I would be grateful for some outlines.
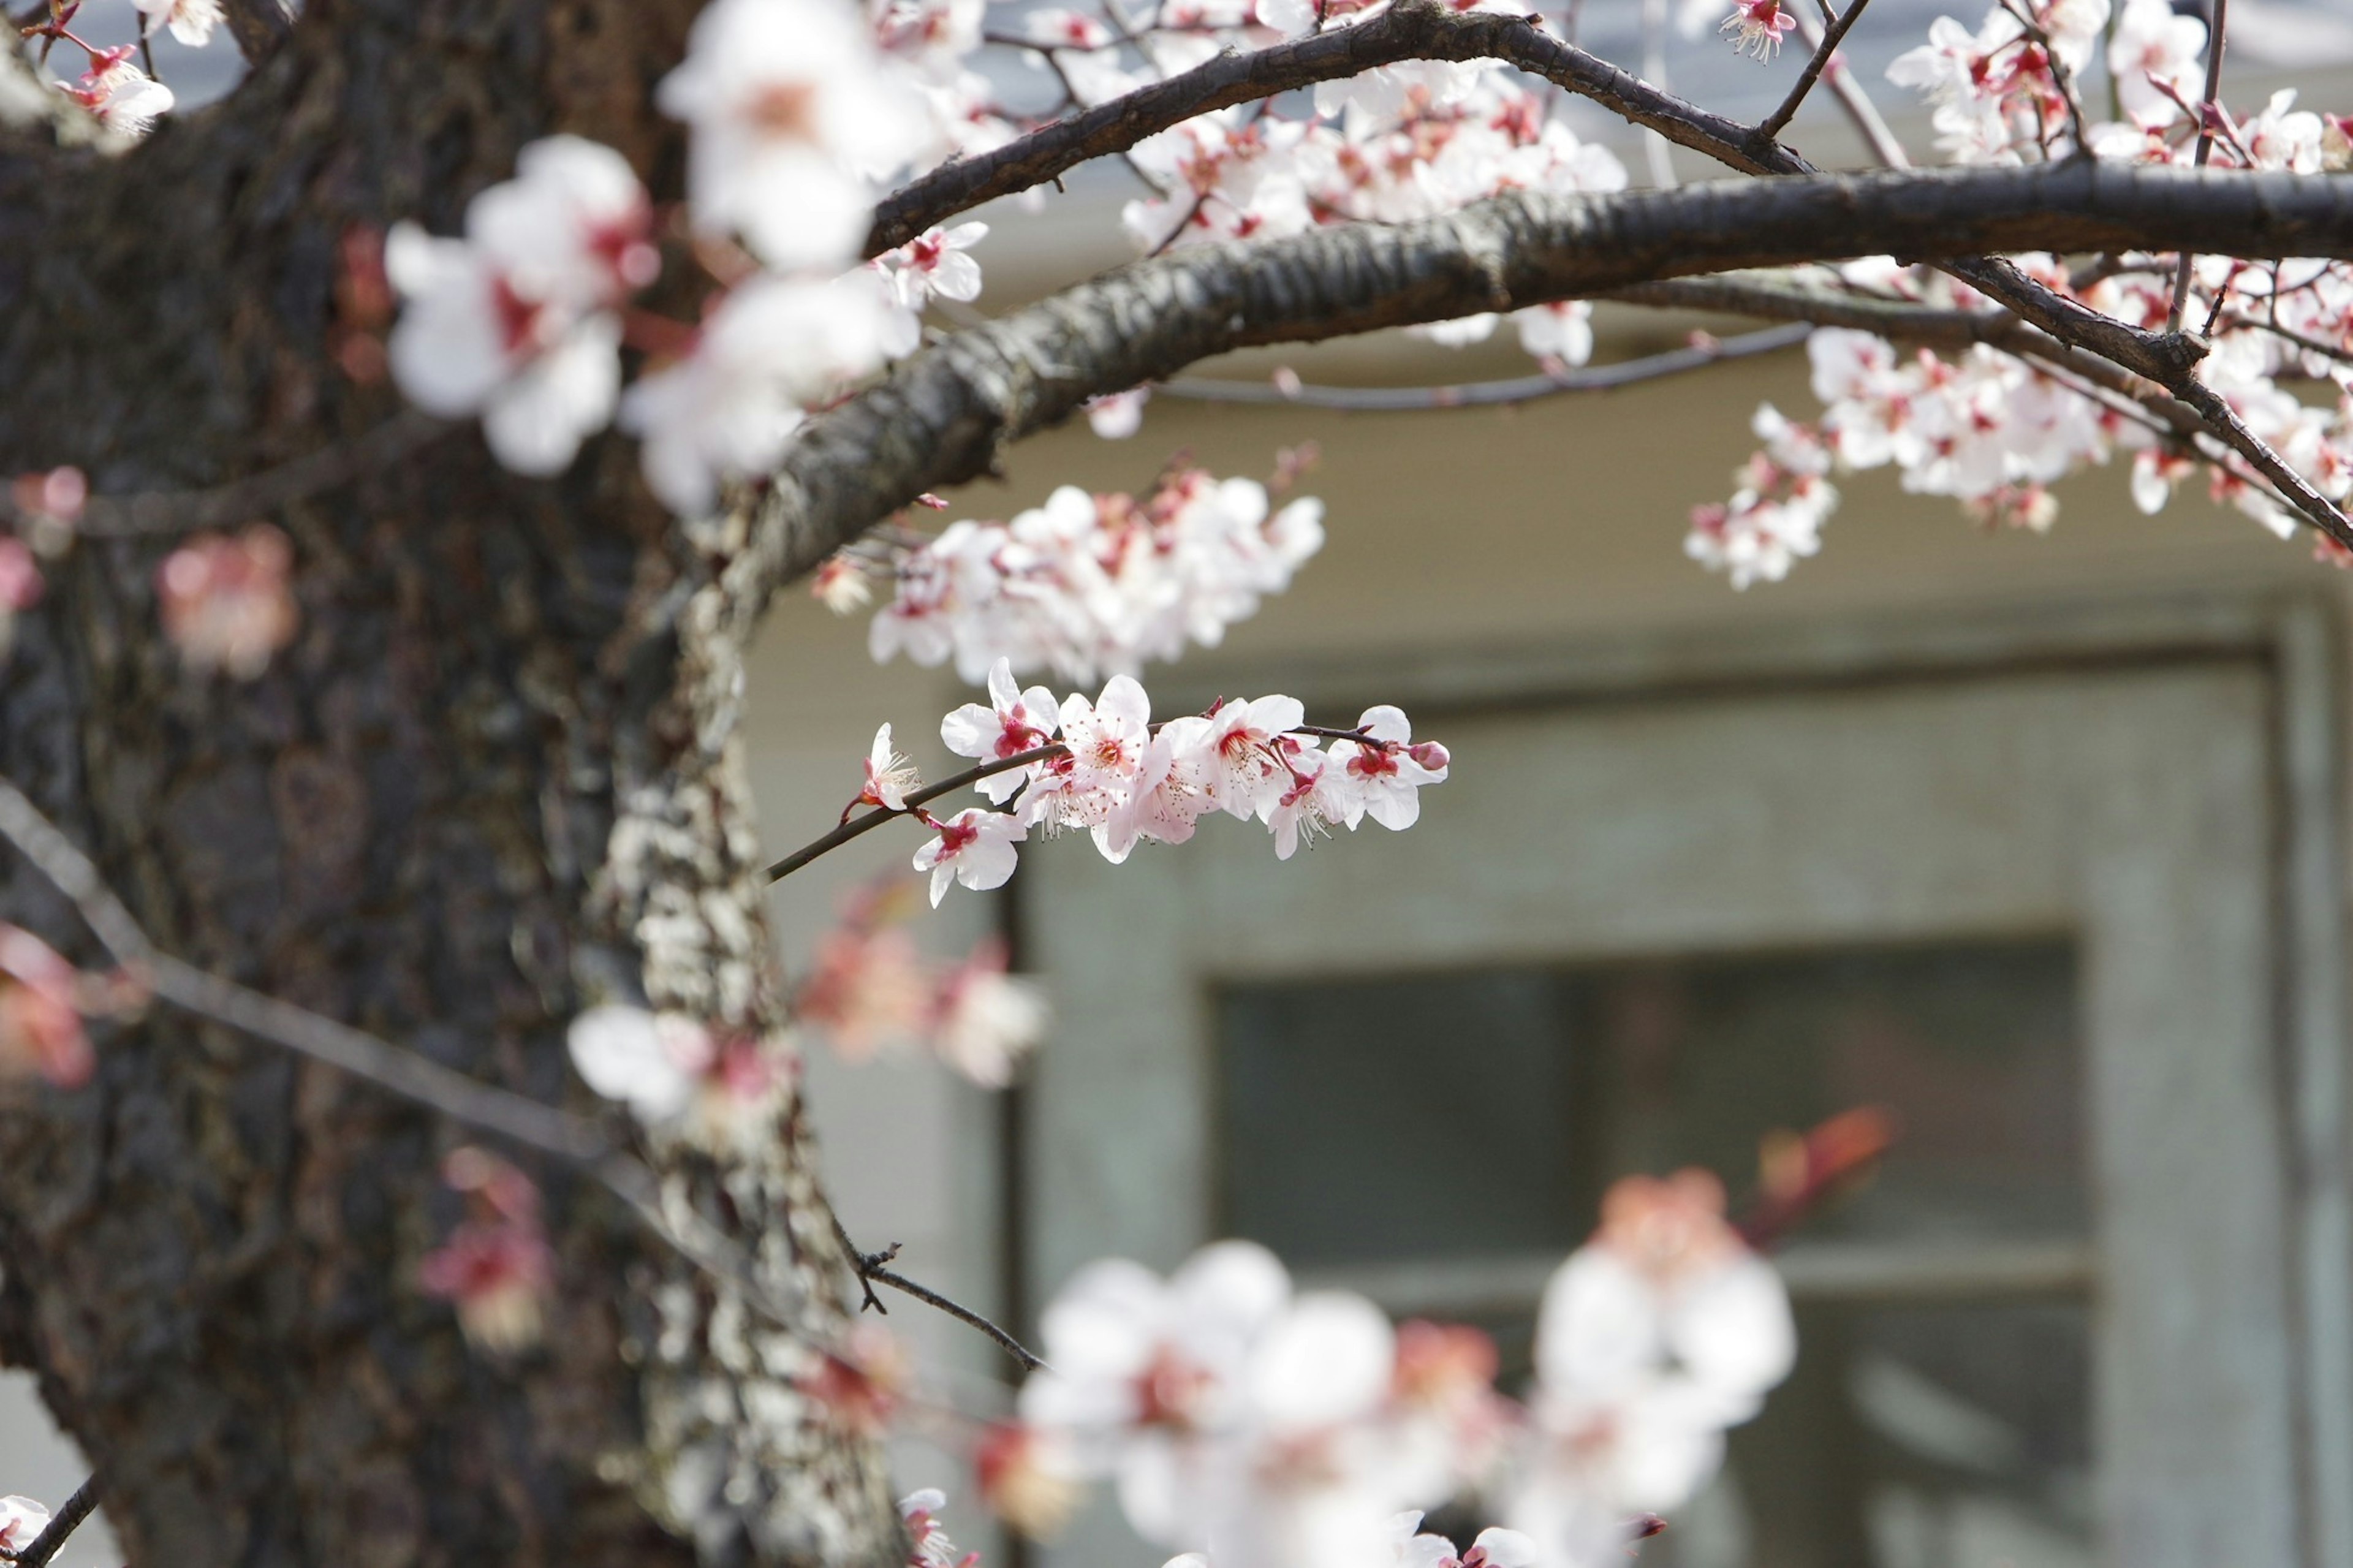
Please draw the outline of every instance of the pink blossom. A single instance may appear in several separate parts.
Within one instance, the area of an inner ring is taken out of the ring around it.
[[[968,222],[945,230],[935,226],[881,258],[901,305],[911,310],[920,310],[933,295],[959,302],[976,300],[982,290],[982,273],[978,263],[967,251],[989,232],[987,223]]]
[[[1208,748],[1208,721],[1186,716],[1166,722],[1147,743],[1134,775],[1125,783],[1125,797],[1092,832],[1099,850],[1114,864],[1124,861],[1139,839],[1152,839],[1174,845],[1191,838],[1198,817],[1216,808],[1206,786],[1215,759]]]
[[[1786,34],[1797,27],[1796,16],[1780,6],[1779,0],[1734,0],[1733,13],[1721,24],[1720,30],[1735,34],[1736,47],[1762,60],[1768,58],[1778,48]]]
[[[390,368],[403,392],[428,412],[449,417],[480,414],[487,441],[501,462],[519,472],[551,475],[568,466],[581,441],[610,419],[618,393],[620,324],[610,309],[652,279],[659,258],[649,241],[650,206],[632,171],[617,152],[575,137],[558,136],[533,142],[518,156],[516,178],[481,192],[468,207],[466,239],[435,239],[408,223],[394,226],[385,246],[385,276],[406,303],[386,345]]]
[[[149,26],[167,26],[174,39],[192,47],[206,47],[223,15],[221,0],[133,0],[137,9]]]
[[[1330,763],[1345,772],[1349,784],[1345,798],[1345,820],[1352,830],[1365,815],[1392,830],[1404,830],[1419,819],[1419,788],[1445,781],[1449,761],[1443,747],[1412,745],[1409,721],[1395,706],[1380,705],[1364,711],[1357,727],[1366,740],[1335,740],[1329,748]]]
[[[862,269],[826,283],[762,275],[740,285],[712,311],[685,354],[642,375],[620,400],[620,426],[642,439],[641,463],[649,486],[664,504],[682,516],[700,518],[715,507],[722,482],[761,473],[779,459],[813,405],[830,400],[913,345],[913,324],[878,275]]]
[[[945,1495],[937,1489],[923,1489],[901,1500],[898,1507],[910,1538],[909,1568],[974,1568],[979,1560],[977,1552],[959,1554],[937,1518],[945,1506]]]
[[[1304,710],[1297,699],[1270,694],[1254,700],[1228,702],[1212,710],[1202,744],[1209,758],[1203,787],[1211,803],[1232,816],[1244,819],[1260,814],[1270,796],[1287,788],[1289,776],[1282,763],[1279,738],[1304,722]]]
[[[1060,727],[1060,715],[1050,689],[1036,685],[1024,691],[1018,689],[1008,659],[1000,658],[990,669],[987,683],[991,705],[965,704],[943,718],[941,738],[949,752],[984,763],[1002,761],[1048,744]],[[1002,803],[1030,780],[1026,770],[995,774],[981,781],[977,787],[992,802]]]
[[[1362,810],[1353,800],[1345,768],[1335,765],[1329,756],[1295,738],[1284,737],[1279,747],[1285,782],[1261,800],[1260,813],[1273,832],[1278,859],[1288,859],[1303,843],[1312,844],[1315,837],[1328,833],[1334,825],[1346,821],[1352,809]]]
[[[859,1061],[874,1055],[885,1042],[915,1036],[923,1029],[935,1002],[933,984],[911,941],[902,931],[850,921],[828,931],[818,943],[813,972],[793,998],[797,1022],[822,1032],[843,1060]]]
[[[1090,399],[1084,406],[1091,430],[1098,437],[1106,439],[1124,439],[1134,436],[1141,427],[1145,407],[1150,397],[1149,387],[1138,387]]]
[[[494,1354],[513,1354],[536,1343],[542,1336],[545,1304],[553,1290],[553,1255],[541,1226],[537,1187],[513,1165],[477,1149],[463,1146],[444,1161],[444,1182],[469,1196],[473,1215],[419,1263],[418,1280],[427,1293],[454,1302],[466,1338]]]
[[[47,1528],[51,1519],[50,1510],[34,1499],[19,1495],[0,1496],[0,1550],[19,1553],[30,1546]]]
[[[188,668],[201,674],[219,670],[239,680],[250,680],[265,671],[272,656],[292,639],[299,616],[288,583],[291,563],[291,547],[283,533],[269,524],[257,524],[237,536],[200,534],[167,556],[158,568],[156,582],[164,626]]]
[[[657,100],[665,112],[690,124],[688,191],[694,223],[708,234],[740,234],[763,260],[778,268],[818,268],[852,263],[871,218],[875,186],[920,151],[923,138],[920,103],[906,87],[884,73],[876,39],[839,0],[713,0],[695,19],[685,60],[661,82]]]
[[[2203,90],[2200,61],[2206,45],[2207,28],[2202,19],[2177,13],[2167,0],[2125,0],[2107,52],[2107,63],[2125,112],[2143,125],[2166,124],[2179,117],[2175,97],[2193,102]]]
[[[74,1089],[89,1081],[96,1060],[84,1028],[81,1009],[81,976],[73,965],[41,939],[12,924],[0,921],[0,1079],[37,1075],[58,1088]]]
[[[841,820],[845,822],[861,805],[895,812],[906,810],[905,795],[921,787],[921,779],[912,765],[892,749],[891,725],[887,722],[879,728],[869,754],[863,763],[864,781],[860,792],[844,809]]]
[[[1046,1540],[1058,1533],[1083,1500],[1083,1485],[1075,1457],[1060,1436],[1015,1420],[992,1424],[979,1440],[974,1467],[984,1504],[1000,1519],[1031,1540]]]
[[[172,109],[176,100],[171,89],[129,61],[130,47],[93,54],[90,68],[75,85],[57,84],[65,94],[94,115],[109,130],[133,140],[145,135],[156,119]]]
[[[940,985],[932,1014],[931,1041],[939,1058],[969,1080],[985,1088],[1000,1089],[1010,1081],[1015,1064],[1039,1042],[1051,1016],[1036,984],[1007,975],[1008,954],[1003,940],[992,938],[976,944],[965,962],[948,973]]]
[[[1018,857],[1013,846],[1027,837],[1027,827],[1014,815],[969,807],[943,821],[925,816],[935,835],[916,850],[913,862],[914,870],[930,873],[930,900],[936,908],[952,880],[976,891],[997,889],[1011,878]]]
[[[1060,708],[1060,721],[1065,743],[1069,746],[1074,784],[1080,788],[1112,788],[1124,794],[1141,769],[1149,740],[1150,703],[1143,687],[1130,676],[1115,675],[1104,686],[1098,700],[1092,702],[1078,693],[1067,698]]]

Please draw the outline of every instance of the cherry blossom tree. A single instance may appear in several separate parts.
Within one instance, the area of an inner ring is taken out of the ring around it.
[[[1805,342],[1819,411],[1765,409],[1730,497],[1695,496],[1683,548],[1738,588],[1778,579],[1822,546],[1842,473],[1880,466],[1989,521],[2051,527],[2057,479],[2122,456],[2146,510],[2189,480],[2336,564],[2353,562],[2353,192],[2347,121],[2292,102],[2223,103],[2224,0],[2207,25],[2155,0],[1968,0],[1868,85],[1840,53],[1865,9],[1691,0],[1677,19],[1788,86],[1761,121],[1713,113],[1577,47],[1574,17],[1496,0],[1114,0],[1079,11],[972,0],[137,0],[134,42],[100,43],[76,0],[39,0],[0,67],[0,1342],[101,1469],[74,1500],[0,1500],[0,1551],[38,1563],[103,1493],[135,1562],[963,1564],[947,1523],[965,1505],[1040,1531],[1092,1480],[1113,1485],[1141,1534],[1217,1564],[1530,1568],[1614,1561],[1697,1486],[1791,1358],[1787,1301],[1756,1249],[1878,1146],[1852,1124],[1824,1131],[1736,1229],[1719,1180],[1696,1172],[1624,1184],[1546,1296],[1530,1397],[1507,1400],[1479,1338],[1293,1286],[1279,1261],[1243,1242],[1214,1246],[1166,1279],[1115,1259],[1080,1275],[1044,1317],[1044,1358],[849,1238],[827,1205],[796,1065],[803,1048],[914,1048],[997,1085],[1043,1030],[1043,1003],[990,947],[941,966],[904,940],[904,892],[863,898],[802,977],[780,967],[763,911],[768,884],[857,836],[894,832],[934,903],[1004,885],[1036,837],[1083,833],[1113,862],[1205,832],[1263,832],[1275,857],[1364,826],[1407,831],[1453,759],[1395,706],[1314,717],[1281,692],[1155,712],[1146,667],[1218,640],[1309,564],[1331,526],[1291,457],[1271,484],[1177,466],[1131,495],[1060,489],[1009,518],[916,522],[1016,440],[1083,415],[1103,436],[1148,439],[1154,393],[1410,408],[1435,395],[1185,378],[1225,351],[1404,328],[1454,344],[1511,330],[1535,371],[1451,401],[1551,397]],[[751,828],[740,734],[745,647],[776,597],[802,578],[837,612],[870,611],[873,656],[953,667],[983,695],[940,721],[965,773],[926,785],[880,728],[870,756],[842,758],[839,826],[771,866]],[[963,1317],[1032,1370],[1015,1415],[974,1435],[976,1495],[893,1487],[880,1446],[912,1374],[871,1316],[878,1284]],[[989,315],[983,206],[1102,160],[1125,169],[1135,263]],[[1592,300],[1744,314],[1767,325],[1641,363],[1593,365]],[[1557,111],[1575,99],[1724,167],[1718,181],[1641,185]],[[1811,94],[1834,97],[1885,166],[1826,173],[1784,135]],[[235,91],[189,110],[153,70],[153,35],[241,56]],[[1894,91],[1930,108],[1940,169],[1916,169],[1872,100]],[[1496,1521],[1460,1550],[1417,1511],[1470,1490]]]

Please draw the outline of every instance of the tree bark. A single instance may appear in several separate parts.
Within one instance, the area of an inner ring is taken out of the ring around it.
[[[747,1313],[735,1288],[696,1274],[589,1183],[543,1166],[560,1282],[543,1349],[505,1363],[470,1351],[415,1273],[458,1215],[435,1170],[464,1130],[230,1033],[161,1014],[104,1033],[92,1084],[0,1100],[0,1351],[37,1373],[48,1405],[109,1477],[108,1510],[134,1563],[220,1564],[747,1562],[874,1565],[899,1560],[901,1537],[873,1437],[807,1390],[841,1326],[841,1264],[797,1108],[771,1152],[740,1159],[661,1156],[666,1195],[736,1239],[788,1329]],[[301,637],[252,684],[188,675],[157,634],[153,572],[170,540],[83,541],[60,563],[0,672],[0,765],[80,841],[166,950],[543,1101],[569,1096],[562,1023],[597,997],[640,998],[755,1033],[782,1022],[733,718],[741,650],[705,606],[730,543],[685,534],[649,503],[620,442],[601,444],[558,483],[515,481],[461,428],[383,468],[274,512],[297,544]],[[574,129],[619,147],[659,191],[676,191],[680,138],[649,109],[651,86],[680,54],[691,0],[316,0],[236,94],[112,160],[17,127],[0,140],[0,474],[73,462],[102,493],[206,486],[363,436],[399,409],[390,388],[351,384],[328,354],[338,246],[347,227],[416,216],[446,232],[530,139]],[[69,910],[12,859],[0,869],[0,910],[87,957]]]

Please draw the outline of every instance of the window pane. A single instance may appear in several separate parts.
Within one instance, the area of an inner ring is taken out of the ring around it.
[[[1508,1368],[1525,1375],[1534,1285],[1590,1230],[1599,1191],[1616,1175],[1702,1164],[1722,1174],[1736,1197],[1753,1183],[1759,1136],[1870,1103],[1895,1111],[1902,1137],[1874,1182],[1810,1225],[1802,1241],[1835,1241],[1866,1259],[2005,1243],[2088,1240],[2073,955],[2065,942],[1976,942],[1765,957],[1696,957],[1440,975],[1238,984],[1219,995],[1223,1231],[1263,1240],[1296,1266],[1373,1280],[1467,1278],[1473,1259],[1516,1254],[1538,1263],[1518,1303],[1482,1298],[1450,1314],[1496,1332]],[[1839,1299],[1800,1303],[1801,1364],[1756,1423],[1735,1433],[1725,1477],[1643,1555],[1665,1568],[1930,1568],[2009,1562],[2020,1568],[2069,1568],[2090,1562],[2089,1314],[2080,1299],[2003,1300],[1959,1268],[1892,1300],[1847,1285]]]

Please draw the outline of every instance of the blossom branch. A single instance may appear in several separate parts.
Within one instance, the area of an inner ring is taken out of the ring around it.
[[[328,447],[261,472],[210,489],[89,497],[68,521],[76,533],[90,537],[127,537],[183,532],[244,521],[391,465],[457,426],[411,407],[351,441]],[[40,520],[0,489],[0,521],[22,526]]]
[[[1794,116],[1833,57],[1844,37],[1859,18],[1869,0],[1854,0],[1824,31],[1796,83],[1776,110],[1756,127],[1750,134],[1751,142],[1759,145],[1774,142]]]
[[[1750,127],[1685,103],[1615,66],[1545,33],[1535,19],[1492,13],[1452,13],[1428,0],[1406,0],[1367,23],[1333,28],[1257,51],[1229,54],[1023,135],[989,153],[945,163],[882,201],[864,247],[870,257],[902,245],[929,227],[991,199],[1042,184],[1082,163],[1126,150],[1145,138],[1204,113],[1410,59],[1500,59],[1598,103],[1679,143],[1715,156],[1746,147]],[[1748,172],[1798,173],[1808,166],[1777,149],[1763,154],[1740,153]]]
[[[871,1288],[878,1281],[910,1296],[980,1331],[999,1345],[1027,1372],[1044,1368],[1047,1363],[996,1322],[945,1296],[901,1275],[886,1267],[900,1254],[902,1245],[894,1242],[880,1252],[868,1253],[858,1247],[836,1214],[831,1217],[837,1240],[852,1262],[863,1291],[863,1307],[887,1317],[887,1310]]]
[[[771,883],[793,873],[817,858],[893,818],[915,816],[922,806],[992,776],[1067,753],[1068,746],[1057,742],[977,765],[923,789],[906,794],[902,808],[880,807],[861,816],[854,817],[768,867],[764,876]]]
[[[2194,166],[2202,169],[2209,165],[2214,143],[2224,50],[2228,0],[2214,0],[2203,100],[2195,116],[2200,128],[2194,156]],[[2185,248],[2179,259],[2173,294],[2168,315],[2168,331],[2180,331],[2192,277],[2194,254]]]
[[[16,1568],[45,1568],[100,1504],[101,1492],[101,1476],[95,1471],[83,1481],[32,1542],[19,1552],[0,1551],[0,1560],[16,1564]]]
[[[2024,167],[1804,176],[1589,195],[1516,194],[1415,224],[1334,226],[1278,242],[1196,247],[1091,280],[917,353],[881,383],[810,422],[762,498],[752,544],[728,565],[734,610],[749,617],[782,584],[913,499],[991,471],[1002,445],[1065,420],[1092,397],[1167,378],[1196,361],[1244,346],[1308,341],[1595,295],[1663,279],[1879,253],[1936,257],[2003,251],[2203,248],[2256,257],[2353,255],[2353,178],[2104,165],[2077,160]],[[2062,342],[2090,349],[2174,390],[2189,380],[2198,346],[2140,333],[2031,284],[2005,263],[1977,261],[1953,267]],[[2343,522],[2331,508],[2310,514],[2334,532]]]
[[[1717,340],[1618,363],[1466,384],[1399,388],[1303,384],[1286,389],[1269,383],[1181,377],[1160,384],[1159,393],[1193,400],[1245,404],[1278,404],[1358,412],[1401,412],[1517,405],[1557,395],[1608,390],[1789,348],[1804,341],[1810,328],[1792,324]]]

